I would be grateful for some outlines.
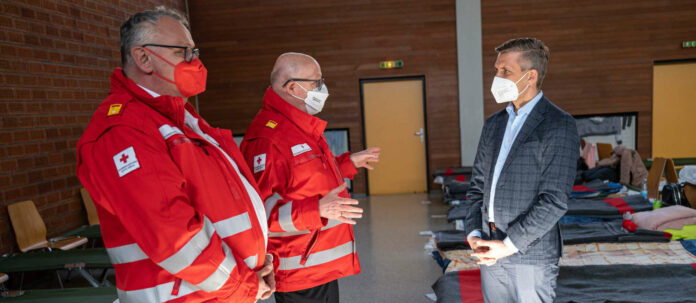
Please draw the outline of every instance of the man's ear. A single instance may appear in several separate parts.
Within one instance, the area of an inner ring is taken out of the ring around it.
[[[149,74],[153,72],[152,61],[145,48],[141,47],[133,47],[130,53],[135,65],[140,71],[144,73]]]
[[[539,74],[537,70],[535,69],[531,69],[528,75],[530,84],[534,84],[536,88],[539,78]]]
[[[285,92],[288,94],[293,95],[297,95],[294,91],[297,85],[294,81],[289,81],[285,87],[284,88]]]

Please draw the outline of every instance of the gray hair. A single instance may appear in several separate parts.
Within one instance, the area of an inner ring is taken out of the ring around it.
[[[128,20],[124,22],[120,29],[121,49],[121,59],[123,66],[132,59],[130,52],[133,47],[148,43],[145,40],[149,38],[153,33],[153,27],[159,20],[163,16],[170,17],[182,23],[186,28],[190,30],[188,21],[182,14],[175,10],[163,6],[159,6],[152,10],[146,10],[132,15]]]
[[[517,62],[523,70],[535,69],[538,73],[537,89],[540,89],[547,70],[548,61],[550,52],[547,46],[540,40],[533,38],[515,38],[507,41],[494,49],[500,54],[512,51],[520,52],[524,62]]]

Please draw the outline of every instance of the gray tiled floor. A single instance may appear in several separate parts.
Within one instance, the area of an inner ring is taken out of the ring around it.
[[[361,205],[365,210],[364,217],[358,221],[355,230],[359,257],[361,261],[362,273],[358,275],[339,279],[341,303],[359,302],[390,302],[417,303],[432,302],[424,296],[432,291],[430,285],[442,275],[442,271],[433,260],[431,256],[425,253],[424,248],[427,238],[419,235],[420,231],[430,230],[435,231],[450,227],[443,216],[447,213],[447,206],[443,204],[441,195],[415,194],[404,194],[400,195],[382,195],[359,198]],[[263,302],[269,303],[275,301],[271,299]]]

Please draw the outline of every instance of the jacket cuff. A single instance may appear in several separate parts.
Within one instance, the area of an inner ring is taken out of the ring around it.
[[[339,167],[339,169],[344,178],[348,178],[352,180],[354,176],[358,173],[358,171],[351,159],[350,156],[350,152],[346,152],[341,155],[336,157],[337,162]]]
[[[505,245],[506,246],[512,250],[516,253],[520,251],[519,250],[514,244],[508,235],[503,241],[503,242]]]
[[[471,232],[467,235],[467,239],[471,237],[476,237],[481,238],[482,236],[481,230],[477,230],[479,229],[475,230]]]
[[[528,235],[522,236],[523,233],[519,232],[519,226],[515,226],[509,227],[507,231],[507,235],[506,239],[509,239],[509,242],[514,245],[518,252],[525,253],[532,241],[527,240],[531,238]]]
[[[323,227],[327,224],[328,220],[321,218],[319,212],[319,197],[313,197],[305,200],[301,201],[301,203],[296,203],[300,206],[298,210],[301,218],[299,222],[301,226],[297,226],[299,230],[314,230],[319,229]]]

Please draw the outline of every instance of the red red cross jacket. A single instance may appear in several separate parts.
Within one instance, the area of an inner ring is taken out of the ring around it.
[[[355,248],[353,230],[351,225],[319,217],[318,201],[321,197],[344,182],[344,177],[351,178],[358,172],[347,153],[334,158],[323,134],[327,122],[297,109],[285,101],[269,87],[264,97],[263,106],[250,125],[241,145],[241,149],[259,185],[261,196],[265,201],[269,230],[269,251],[279,254],[280,260],[276,280],[277,291],[290,292],[314,287],[342,277],[360,273],[360,266]],[[346,190],[341,196],[350,197]]]
[[[111,77],[111,92],[95,112],[77,147],[77,175],[96,203],[105,246],[114,266],[120,302],[254,302],[258,287],[256,271],[262,267],[265,255],[267,227],[263,203],[258,194],[253,177],[235,143],[231,131],[213,128],[197,115],[190,104],[185,104],[182,98],[167,96],[154,97],[125,76],[119,67]]]

